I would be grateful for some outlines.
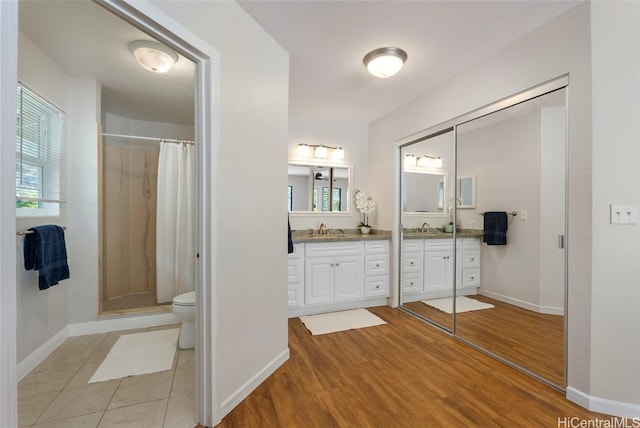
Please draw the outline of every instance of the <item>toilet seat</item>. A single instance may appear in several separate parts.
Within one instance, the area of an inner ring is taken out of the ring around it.
[[[174,297],[172,303],[177,306],[195,306],[195,291],[191,291],[193,292],[188,292]]]

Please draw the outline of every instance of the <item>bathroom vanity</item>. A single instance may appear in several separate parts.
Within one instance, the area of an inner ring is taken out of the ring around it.
[[[390,272],[390,232],[380,231],[365,235],[355,230],[330,230],[328,234],[320,235],[305,231],[293,231],[294,251],[288,258],[288,304],[290,317],[373,306],[386,305],[389,294]]]
[[[403,233],[401,277],[403,300],[405,302],[451,297],[453,285],[454,248],[452,234],[434,230],[423,232],[412,230],[408,230]],[[457,295],[475,295],[480,284],[481,238],[483,232],[474,230],[462,230],[457,233],[455,274]]]

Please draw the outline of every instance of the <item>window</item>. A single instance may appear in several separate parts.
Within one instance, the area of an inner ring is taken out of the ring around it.
[[[59,205],[62,201],[63,191],[63,176],[62,158],[64,135],[64,113],[56,107],[23,85],[18,83],[17,92],[17,125],[16,148],[16,216],[52,216],[59,215]]]
[[[292,210],[293,187],[290,184],[288,187],[288,211],[291,212]]]

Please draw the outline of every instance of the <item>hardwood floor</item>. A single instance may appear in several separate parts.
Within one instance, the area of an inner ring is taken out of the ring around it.
[[[241,427],[245,428],[368,427],[558,427],[558,418],[575,417],[592,420],[603,415],[592,413],[565,399],[561,393],[470,347],[442,332],[398,310],[387,307],[368,308],[386,321],[386,325],[312,337],[297,317],[289,320],[290,359],[219,423],[220,428]]]
[[[456,334],[468,340],[541,376],[559,386],[564,385],[564,316],[541,314],[480,295],[466,296],[492,305],[496,308],[459,313],[456,318]],[[404,305],[409,309],[442,325],[452,326],[452,316],[421,302],[414,302]]]

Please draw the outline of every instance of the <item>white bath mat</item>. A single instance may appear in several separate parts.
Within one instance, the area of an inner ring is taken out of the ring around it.
[[[307,316],[301,316],[300,319],[305,325],[308,330],[314,335],[318,335],[342,331],[386,324],[386,322],[377,316],[365,309],[356,309],[354,310],[342,311],[315,315]]]
[[[171,369],[176,351],[178,338],[180,329],[170,329],[168,330],[159,330],[148,332],[123,335],[117,340],[104,360],[88,382],[92,383],[131,376],[157,372]]]
[[[482,302],[463,296],[458,296],[456,299],[456,313],[493,308],[494,305]],[[449,314],[453,314],[453,298],[449,297],[450,298],[445,298],[423,301],[421,302],[433,307]]]

